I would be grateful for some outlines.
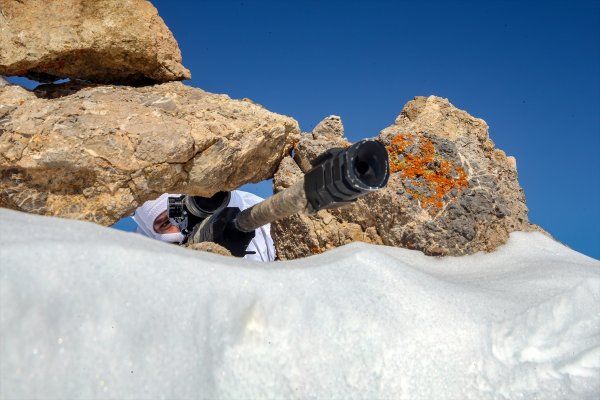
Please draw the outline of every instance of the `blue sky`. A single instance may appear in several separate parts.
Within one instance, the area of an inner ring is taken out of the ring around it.
[[[490,127],[490,135],[497,147],[516,157],[520,182],[525,192],[531,222],[539,224],[559,240],[580,252],[600,259],[600,8],[600,2],[572,1],[506,1],[498,2],[476,1],[260,1],[181,1],[151,0],[179,42],[184,64],[193,73],[189,85],[236,98],[248,97],[277,113],[288,115],[298,120],[303,131],[309,131],[323,118],[332,114],[341,115],[349,140],[373,136],[393,122],[405,103],[415,96],[435,95],[447,98],[456,106],[486,121]],[[263,197],[271,194],[270,182],[249,187]],[[131,224],[120,224],[126,230]]]

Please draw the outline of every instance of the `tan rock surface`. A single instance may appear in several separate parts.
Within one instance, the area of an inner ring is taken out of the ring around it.
[[[378,137],[388,148],[392,170],[390,181],[385,189],[371,194],[344,208],[320,211],[314,216],[294,216],[272,224],[272,230],[279,259],[292,259],[311,255],[354,241],[361,241],[420,250],[429,255],[460,255],[492,250],[506,241],[511,231],[539,229],[528,223],[524,193],[517,180],[516,160],[495,147],[488,134],[488,126],[484,121],[456,108],[445,99],[432,96],[415,98],[407,104],[393,125],[381,131]],[[274,188],[281,190],[296,181],[316,154],[315,148],[323,149],[340,145],[340,138],[329,139],[329,146],[323,144],[323,135],[305,134],[299,141],[305,145],[295,147],[296,169],[291,164],[291,159],[285,158],[274,179]]]
[[[181,54],[176,41],[152,4],[145,0],[18,0],[0,0],[0,75],[10,76],[17,75],[44,82],[50,82],[60,78],[77,78],[96,82],[115,83],[143,83],[190,79],[190,73],[181,63]]]
[[[289,153],[299,134],[298,123],[291,118],[272,113],[257,105],[172,82],[164,84],[137,88],[118,86],[64,84],[60,85],[43,85],[32,92],[15,85],[0,86],[0,206],[41,214],[88,220],[108,225],[131,213],[137,205],[164,192],[210,195],[220,190],[232,190],[245,183],[256,182],[272,177],[282,158]]]
[[[305,173],[312,168],[311,161],[326,150],[332,147],[348,147],[350,144],[344,136],[344,129],[340,117],[332,115],[326,118],[317,125],[310,134],[302,135],[299,141],[295,146],[294,159],[300,168]]]
[[[198,243],[191,243],[184,245],[187,249],[201,251],[217,254],[225,256],[232,256],[231,252],[224,247],[216,243],[212,242],[202,242]]]

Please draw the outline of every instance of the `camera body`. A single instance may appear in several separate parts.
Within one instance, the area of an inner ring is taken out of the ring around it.
[[[231,193],[226,191],[220,191],[210,197],[183,195],[177,197],[173,196],[168,198],[168,216],[170,220],[174,225],[178,226],[184,236],[188,237],[193,231],[196,226],[210,216],[224,209],[229,203],[231,197]]]

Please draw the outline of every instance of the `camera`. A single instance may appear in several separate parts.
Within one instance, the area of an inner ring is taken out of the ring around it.
[[[178,226],[181,231],[186,237],[193,231],[197,224],[201,223],[205,219],[217,212],[227,207],[231,197],[231,193],[227,191],[220,191],[209,197],[182,195],[177,197],[173,196],[168,198],[168,217],[173,224]]]

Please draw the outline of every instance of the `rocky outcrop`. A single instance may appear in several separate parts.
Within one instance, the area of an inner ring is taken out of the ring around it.
[[[460,255],[492,250],[505,242],[512,231],[536,229],[528,223],[524,194],[517,180],[516,160],[495,147],[488,134],[488,126],[484,121],[456,108],[445,99],[432,96],[416,98],[405,106],[393,125],[381,131],[377,138],[387,146],[390,157],[392,175],[386,188],[371,194],[344,208],[320,211],[314,216],[296,215],[271,225],[278,256],[282,259],[293,259],[317,253],[354,241],[361,241],[420,250],[429,255]],[[294,183],[310,166],[310,161],[317,153],[314,148],[322,149],[343,145],[340,135],[330,137],[328,146],[323,144],[323,136],[313,133],[303,135],[295,149],[295,162],[289,157],[284,159],[274,179],[274,189],[280,190]]]
[[[145,0],[70,0],[66,1],[10,0],[0,0],[0,75],[9,76],[13,75],[24,76],[42,82],[49,82],[62,78],[75,78],[104,83],[138,84],[190,79],[190,73],[181,63],[181,54],[176,41],[152,4]]]
[[[166,192],[211,195],[220,190],[232,190],[245,183],[256,182],[272,177],[283,156],[289,153],[299,134],[298,123],[293,119],[270,112],[248,101],[231,100],[228,96],[213,94],[175,82],[152,86],[136,87],[70,84],[42,85],[32,92],[15,85],[0,86],[0,206],[34,213],[86,220],[108,225],[131,213],[138,204]]]

